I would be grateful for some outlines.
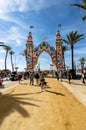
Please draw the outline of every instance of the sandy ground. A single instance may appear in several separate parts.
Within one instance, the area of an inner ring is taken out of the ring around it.
[[[16,87],[11,90],[5,92],[1,95],[0,96],[0,130],[86,130],[86,107],[79,102],[77,98],[63,86],[60,82],[55,79],[51,78],[46,78],[46,80],[48,83],[48,85],[45,91],[43,92],[42,93],[40,87],[36,85],[32,86],[29,85],[29,81],[22,81],[20,85]]]

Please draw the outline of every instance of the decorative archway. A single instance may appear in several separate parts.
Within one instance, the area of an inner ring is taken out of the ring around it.
[[[52,63],[56,66],[57,70],[63,70],[63,60],[62,45],[62,40],[61,40],[59,31],[56,32],[56,37],[55,48],[45,41],[41,42],[35,49],[34,46],[32,37],[32,33],[30,31],[29,33],[26,45],[26,52],[27,52],[26,56],[27,70],[27,71],[32,70],[34,70],[34,67],[37,63],[39,57],[41,53],[45,51],[46,52],[49,54],[52,60]]]
[[[37,60],[35,63],[36,65],[38,61],[38,59],[41,53],[45,52],[44,51],[49,54],[52,60],[52,63],[55,64],[54,62],[55,54],[55,48],[49,45],[47,42],[44,41],[40,43],[38,47],[34,48],[34,51],[33,62],[35,57]]]

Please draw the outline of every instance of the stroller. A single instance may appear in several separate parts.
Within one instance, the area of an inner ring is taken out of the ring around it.
[[[40,87],[42,83],[43,86],[47,86],[47,83],[44,78],[39,84]]]

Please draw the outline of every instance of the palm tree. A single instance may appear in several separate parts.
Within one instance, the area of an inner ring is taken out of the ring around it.
[[[27,61],[27,50],[26,49],[24,50],[19,54],[25,57],[26,63]]]
[[[80,61],[81,69],[82,70],[83,70],[85,62],[86,62],[86,58],[82,57],[78,60]]]
[[[25,56],[26,61],[27,59],[27,50],[25,49],[24,51],[20,53],[20,55]]]
[[[82,0],[82,4],[71,4],[72,6],[76,6],[83,9],[84,10],[86,10],[86,0]],[[86,20],[86,15],[81,18],[84,20]]]
[[[14,54],[16,54],[11,50],[9,53],[11,57],[11,60],[12,72],[14,71],[14,68],[12,56]]]
[[[4,42],[0,42],[0,46],[1,46],[5,47],[6,45],[5,46]]]
[[[72,31],[67,35],[65,36],[67,36],[67,40],[63,39],[64,42],[70,45],[71,49],[71,53],[72,61],[72,70],[74,70],[74,44],[82,39],[83,39],[84,34],[83,36],[83,34],[78,34],[77,31]]]
[[[7,63],[6,65],[8,53],[12,48],[10,46],[6,45],[7,46],[4,46],[5,51],[6,50],[5,63],[5,70],[7,70]]]
[[[2,42],[0,42],[0,46],[4,46],[4,43]]]
[[[26,56],[26,49],[22,52],[22,56]]]

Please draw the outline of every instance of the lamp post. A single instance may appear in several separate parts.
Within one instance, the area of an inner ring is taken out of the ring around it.
[[[19,68],[20,67],[15,67],[16,73],[17,71]]]
[[[50,70],[53,70],[53,64],[50,64]]]

